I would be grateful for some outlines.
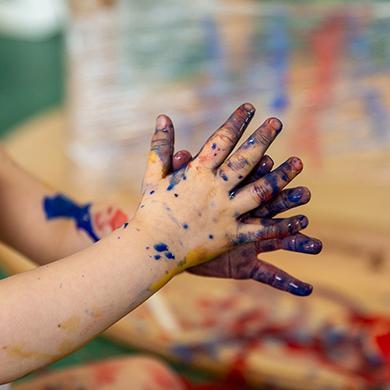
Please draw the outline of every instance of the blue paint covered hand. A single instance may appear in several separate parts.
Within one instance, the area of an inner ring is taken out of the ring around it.
[[[278,245],[275,240],[297,235],[308,223],[307,218],[301,215],[279,219],[271,218],[272,210],[287,197],[294,199],[293,193],[289,190],[282,192],[283,188],[302,170],[302,161],[294,156],[274,170],[255,177],[259,166],[264,168],[264,153],[283,127],[277,118],[268,118],[232,155],[231,153],[254,114],[254,107],[248,103],[239,107],[221,127],[210,137],[196,157],[183,167],[171,173],[174,142],[174,132],[172,123],[169,118],[163,115],[159,116],[149,155],[149,161],[143,185],[143,198],[135,218],[153,237],[151,257],[157,260],[172,261],[172,274],[208,261],[233,248],[251,243],[270,245]]]
[[[304,282],[290,275],[277,267],[257,258],[260,253],[278,250],[280,249],[309,254],[318,254],[322,249],[322,244],[320,240],[299,233],[288,237],[257,241],[234,248],[210,261],[188,269],[187,271],[196,275],[222,278],[245,279],[252,279],[298,296],[305,296],[310,295],[313,289],[312,285]],[[278,214],[308,203],[311,196],[309,189],[305,187],[297,187],[282,191],[266,203],[249,213],[248,216],[255,216],[265,218],[271,218]],[[275,162],[269,156],[265,155],[244,182],[239,185],[237,189],[248,183],[256,181],[271,171]],[[173,171],[182,168],[192,159],[191,153],[183,149],[173,155],[172,165]]]

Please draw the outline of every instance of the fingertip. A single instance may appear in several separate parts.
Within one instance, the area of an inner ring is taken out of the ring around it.
[[[309,223],[309,221],[307,217],[303,215],[300,215],[295,218],[298,220],[298,221],[300,225],[301,229],[303,229],[307,227]]]
[[[191,162],[192,157],[191,153],[189,151],[185,150],[180,150],[174,154],[172,162],[172,166],[173,170],[177,170],[180,169],[189,163],[190,160]]]
[[[309,284],[302,282],[291,282],[288,284],[287,291],[290,293],[296,296],[302,296],[300,297],[309,296],[313,291],[313,286]]]
[[[303,163],[301,159],[299,157],[293,156],[294,157],[290,157],[288,161],[297,171],[301,171],[303,168]]]
[[[312,239],[312,241],[313,241],[311,245],[312,249],[312,253],[314,254],[318,254],[322,251],[323,247],[323,244],[321,240],[317,239]]]
[[[311,197],[311,195],[310,191],[307,187],[301,186],[288,190],[287,191],[287,197],[289,201],[295,205],[302,205],[308,203]]]
[[[278,132],[280,132],[281,131],[283,126],[282,121],[275,117],[272,117],[267,119],[267,123],[269,124],[272,129]]]
[[[305,204],[309,202],[311,198],[311,190],[310,192],[309,188],[302,186],[304,187],[299,187],[302,189],[303,193],[301,200],[302,204]]]
[[[160,114],[157,116],[156,123],[156,130],[163,130],[168,128],[168,126],[172,125],[172,122],[168,116],[164,114]]]
[[[263,169],[267,169],[271,170],[274,164],[274,162],[272,158],[268,155],[264,155],[261,161],[260,167]]]
[[[247,112],[252,114],[254,113],[256,109],[255,108],[251,103],[247,102],[243,104],[242,105],[242,106]]]

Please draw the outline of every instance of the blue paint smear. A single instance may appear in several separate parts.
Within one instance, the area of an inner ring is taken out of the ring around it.
[[[188,224],[185,223],[182,225],[184,229],[188,229],[189,225],[188,227]]]
[[[168,246],[166,244],[162,243],[157,243],[159,244],[154,245],[154,248],[159,252],[167,251],[168,250]]]
[[[175,256],[170,252],[166,252],[165,255],[166,258],[169,259],[175,259]]]
[[[93,229],[90,211],[91,203],[84,205],[79,205],[62,194],[58,194],[51,197],[45,197],[43,200],[43,206],[47,220],[62,218],[66,218],[74,220],[78,229],[84,230],[94,242],[99,241],[99,237],[95,233]]]
[[[300,187],[289,192],[287,196],[289,201],[293,203],[298,204],[301,200],[303,195],[303,191]]]
[[[215,150],[217,146],[216,142],[215,144],[214,142],[211,147],[214,151]]]
[[[306,284],[299,285],[290,282],[288,285],[287,291],[293,294],[293,295],[302,296],[307,296],[311,294],[313,289],[314,288],[310,285]]]
[[[154,259],[157,260],[158,260],[162,257],[159,255],[154,255]]]
[[[171,191],[181,180],[186,180],[186,176],[185,174],[187,167],[185,167],[173,173],[170,178],[170,182],[167,188],[167,191]]]
[[[208,237],[211,241],[214,237],[211,233]]]
[[[228,181],[228,177],[222,170],[220,173],[220,177],[225,181]]]

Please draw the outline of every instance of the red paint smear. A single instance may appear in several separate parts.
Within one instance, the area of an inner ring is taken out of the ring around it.
[[[119,209],[117,209],[114,214],[108,221],[109,222],[103,222],[101,221],[102,217],[102,212],[97,212],[94,216],[94,223],[97,229],[100,230],[104,229],[105,226],[108,225],[111,231],[112,231],[118,228],[128,221],[128,216],[123,212]],[[111,206],[108,210],[109,214],[112,210]]]
[[[246,342],[239,354],[236,357],[230,368],[228,375],[233,375],[233,377],[242,376],[247,370],[246,360],[250,353],[259,346],[259,341],[264,338],[274,338],[283,344],[285,348],[293,352],[307,355],[312,354],[324,365],[337,372],[344,374],[348,376],[355,375],[365,380],[367,384],[390,383],[390,319],[385,317],[377,316],[364,316],[360,314],[352,313],[350,317],[349,329],[358,329],[363,333],[370,335],[375,340],[380,352],[386,361],[385,367],[376,370],[376,369],[365,364],[363,350],[356,347],[355,355],[361,358],[360,364],[355,369],[349,369],[331,360],[326,353],[326,347],[320,333],[312,337],[309,343],[305,345],[299,344],[288,338],[288,330],[295,324],[288,324],[282,327],[271,326],[257,331],[255,335],[245,335],[247,322],[247,319],[239,320],[235,325],[234,330],[238,339]],[[385,333],[374,336],[378,328],[383,330],[384,326],[386,330]]]
[[[100,222],[101,216],[102,213],[100,212],[96,212],[96,214],[94,216],[94,223],[97,229],[100,230],[103,228],[104,224]]]
[[[146,367],[148,370],[154,383],[162,389],[168,389],[177,388],[181,380],[178,376],[163,366],[154,362],[145,362]]]
[[[109,222],[110,225],[112,230],[114,230],[118,228],[128,221],[128,216],[120,210],[118,208],[115,213],[112,217]]]
[[[244,390],[250,388],[246,385],[245,380],[243,383],[241,380],[237,381],[237,380],[232,378],[228,378],[211,382],[206,383],[196,384],[189,382],[186,378],[182,377],[181,380],[185,390]]]
[[[122,369],[123,365],[121,362],[106,362],[102,363],[99,363],[91,366],[95,381],[97,385],[105,385],[114,383],[117,377],[120,370]]]
[[[390,330],[389,332],[381,335],[376,336],[376,340],[375,338],[378,347],[382,353],[382,354],[386,359],[390,366]]]

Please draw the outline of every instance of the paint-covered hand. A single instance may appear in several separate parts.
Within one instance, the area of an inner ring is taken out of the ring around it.
[[[308,296],[312,291],[312,286],[292,276],[275,266],[257,258],[260,253],[281,249],[309,254],[318,254],[322,248],[322,244],[320,240],[299,233],[288,237],[257,241],[234,248],[210,261],[188,269],[187,271],[197,275],[222,278],[245,279],[252,279],[269,285],[275,288],[300,296]],[[249,215],[265,218],[269,218],[298,206],[306,204],[310,199],[310,191],[305,187],[297,187],[282,191],[263,205],[250,212]],[[271,158],[265,155],[245,181],[238,186],[237,190],[245,184],[256,181],[270,172],[274,164]],[[172,169],[177,170],[183,167],[191,161],[192,157],[189,151],[181,150],[174,154],[172,162]]]
[[[173,154],[174,131],[172,123],[168,117],[160,115],[157,120],[156,132],[153,137],[143,187],[143,197],[134,219],[150,236],[149,257],[158,261],[171,262],[170,270],[172,274],[207,261],[236,246],[258,241],[286,237],[296,234],[308,224],[307,218],[301,215],[289,218],[277,219],[247,214],[263,205],[281,191],[302,169],[302,161],[296,157],[290,158],[279,167],[255,181],[249,181],[248,177],[263,157],[264,153],[283,127],[277,118],[267,119],[240,147],[234,154],[230,154],[256,111],[251,104],[244,104],[238,108],[222,126],[210,137],[196,157],[184,167],[170,174]]]

